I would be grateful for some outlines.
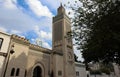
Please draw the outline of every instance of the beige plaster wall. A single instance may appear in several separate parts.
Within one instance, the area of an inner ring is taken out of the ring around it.
[[[53,70],[54,68],[54,74],[55,76],[53,77],[64,77],[64,71],[63,67],[64,69],[63,56],[56,54],[54,54],[53,63],[54,63],[53,68],[54,66]],[[58,72],[61,71],[61,75],[58,75]]]
[[[16,77],[24,77],[25,73],[25,71],[27,63],[27,59],[29,48],[29,47],[30,46],[26,45],[20,41],[13,40],[15,41],[12,41],[11,45],[15,45],[14,46],[13,50],[16,51],[12,54],[10,54],[9,62],[7,67],[6,76],[4,77],[10,77],[11,72],[12,68],[15,68],[15,75],[16,73],[16,69],[20,68],[18,69],[20,69],[19,76]]]
[[[27,71],[27,77],[32,77],[33,75],[33,71],[36,66],[40,66],[42,70],[42,77],[48,77],[49,75],[48,76],[50,69],[50,55],[42,52],[40,51],[30,49],[29,52],[28,60],[27,65],[27,69],[28,73]]]

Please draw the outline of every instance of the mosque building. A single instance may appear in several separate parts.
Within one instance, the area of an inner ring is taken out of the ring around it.
[[[75,64],[74,59],[74,55],[73,48],[72,39],[69,39],[65,38],[67,31],[68,33],[71,29],[71,25],[70,18],[66,15],[65,10],[65,9],[62,5],[58,8],[57,13],[57,14],[54,18],[53,16],[52,35],[52,48],[51,50],[37,45],[31,44],[28,40],[24,38],[13,34],[13,35],[8,34],[3,32],[0,32],[0,59],[1,63],[0,65],[2,70],[0,70],[0,77],[76,77],[76,73],[79,75],[79,71],[75,72],[75,66],[77,65],[76,69],[80,64]],[[85,71],[81,73],[86,77]],[[83,67],[84,67],[83,63],[82,66]],[[84,69],[84,68],[82,70],[86,71]],[[80,76],[78,76],[78,77],[82,77]]]

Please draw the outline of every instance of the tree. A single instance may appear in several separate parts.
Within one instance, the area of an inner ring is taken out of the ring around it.
[[[75,55],[77,54],[74,54],[74,58],[75,62],[79,62],[78,61],[77,59],[79,58]]]
[[[120,1],[118,0],[80,0],[77,2],[75,2],[75,4],[79,4],[80,1],[81,6],[77,7],[72,7],[72,8],[74,11],[75,12],[73,20],[72,35],[72,36],[76,41],[77,46],[78,44],[78,50],[81,50],[83,58],[85,59],[85,63],[88,63],[92,61],[97,62],[95,61],[100,61],[108,63],[109,62],[115,62],[119,64],[120,64],[120,29]]]

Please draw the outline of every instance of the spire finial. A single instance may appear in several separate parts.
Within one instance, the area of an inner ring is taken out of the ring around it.
[[[62,2],[60,2],[60,6],[62,6]]]
[[[59,0],[60,4],[60,5],[58,9],[58,14],[65,13],[65,8],[63,6],[62,1]]]
[[[62,2],[63,1],[59,0],[60,4],[60,6],[62,6]]]

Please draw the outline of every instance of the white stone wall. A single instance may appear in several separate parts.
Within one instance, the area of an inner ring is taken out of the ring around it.
[[[2,52],[7,53],[9,45],[10,39],[10,35],[0,32],[0,38],[3,38],[3,41],[2,46],[0,50],[0,52]]]
[[[76,75],[78,71],[79,72],[79,76],[77,75],[76,77],[87,77],[86,68],[85,70],[85,65],[81,63],[75,63],[75,67]]]
[[[8,51],[8,49],[10,41],[10,35],[6,34],[7,33],[0,32],[0,38],[3,38],[3,42],[1,47],[0,52],[7,53]],[[0,77],[1,77],[2,72],[3,68],[3,64],[5,59],[6,58],[1,55],[0,56]]]
[[[90,77],[117,77],[114,75],[109,75],[103,74],[105,75],[90,75]]]
[[[113,62],[114,70],[116,77],[120,77],[120,66],[114,63]]]

